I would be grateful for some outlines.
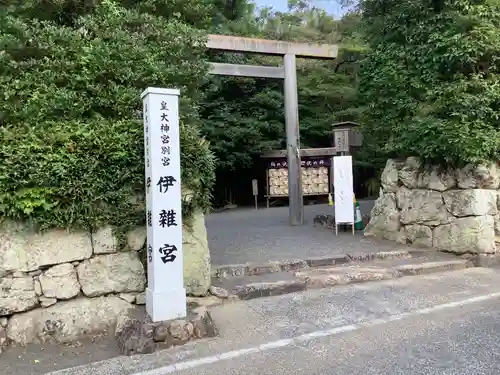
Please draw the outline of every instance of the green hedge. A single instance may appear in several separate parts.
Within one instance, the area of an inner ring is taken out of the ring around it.
[[[363,121],[366,133],[372,142],[376,141],[389,156],[418,156],[431,163],[463,165],[469,163],[477,163],[500,158],[500,52],[500,1],[470,0],[444,1],[411,0],[407,1],[389,0],[383,2],[376,0],[361,0],[361,6],[366,33],[372,51],[363,62],[360,79],[361,96],[366,102],[366,111]]]
[[[0,54],[0,85],[3,97],[0,103],[0,212],[4,218],[34,222],[38,228],[61,227],[83,227],[93,229],[107,223],[121,227],[144,222],[144,160],[141,92],[148,86],[181,88],[181,156],[183,185],[194,192],[194,199],[182,208],[187,219],[194,209],[206,209],[213,181],[214,157],[198,132],[199,122],[196,105],[199,87],[207,75],[207,66],[204,59],[204,34],[182,23],[124,9],[106,1],[91,14],[78,19],[74,27],[65,27],[54,23],[29,20],[13,15],[0,17],[0,42],[5,52]]]

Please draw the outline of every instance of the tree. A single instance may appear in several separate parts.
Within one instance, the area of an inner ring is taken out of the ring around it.
[[[363,0],[360,4],[368,41],[372,51],[364,61],[360,82],[360,92],[366,106],[363,118],[365,130],[376,142],[386,155],[401,156],[415,155],[430,162],[460,164],[479,162],[499,158],[500,79],[499,70],[500,36],[500,1],[439,0],[427,1]]]
[[[338,60],[328,62],[297,59],[299,111],[302,147],[330,147],[332,140],[332,123],[339,121],[357,121],[359,112],[357,102],[358,62],[365,50],[356,25],[361,17],[353,13],[341,20],[336,20],[331,16],[305,2],[290,3],[289,12],[275,12],[268,7],[256,11],[250,4],[237,18],[218,27],[214,32],[226,34],[292,41],[341,44],[341,52]],[[204,91],[206,96],[202,104],[203,132],[210,141],[218,160],[216,191],[222,192],[228,188],[234,190],[240,202],[250,196],[250,179],[257,177],[262,168],[258,158],[262,152],[285,147],[285,138],[283,82],[278,80],[215,76]],[[240,64],[278,66],[282,64],[281,58],[277,57],[223,53],[210,55],[211,61]]]

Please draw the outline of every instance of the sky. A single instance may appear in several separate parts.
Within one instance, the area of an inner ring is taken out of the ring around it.
[[[311,3],[319,8],[325,9],[328,13],[333,14],[339,19],[343,13],[343,12],[340,6],[336,0],[312,0]],[[253,0],[257,5],[262,7],[265,6],[271,6],[274,10],[279,11],[287,11],[287,6],[288,0]]]

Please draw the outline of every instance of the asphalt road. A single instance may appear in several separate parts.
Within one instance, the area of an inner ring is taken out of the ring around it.
[[[181,375],[213,375],[218,374],[233,375],[304,375],[391,375],[426,374],[467,375],[500,374],[500,302],[497,300],[468,305],[464,307],[417,316],[410,316],[406,319],[315,339],[276,349],[252,354],[218,362],[174,373]]]
[[[212,310],[212,315],[220,330],[220,338],[196,342],[180,347],[146,356],[121,357],[88,366],[64,370],[51,375],[283,375],[385,375],[414,374],[479,375],[500,373],[500,270],[474,268],[464,270],[333,288],[258,299],[219,306]]]

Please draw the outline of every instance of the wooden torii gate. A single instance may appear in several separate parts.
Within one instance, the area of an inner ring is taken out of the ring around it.
[[[303,225],[303,205],[301,171],[301,156],[298,111],[297,79],[296,70],[296,56],[317,59],[336,59],[338,54],[338,49],[337,45],[299,43],[228,36],[222,35],[209,35],[207,46],[211,50],[253,53],[279,56],[283,56],[283,66],[277,67],[216,63],[211,63],[211,74],[265,78],[284,79],[285,119],[287,143],[289,206],[289,217],[291,226]]]

